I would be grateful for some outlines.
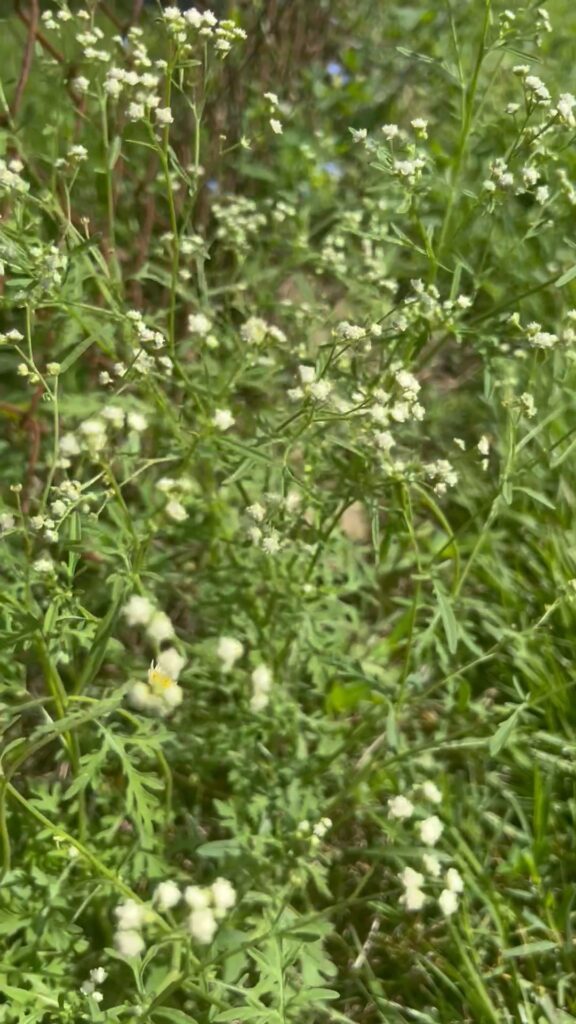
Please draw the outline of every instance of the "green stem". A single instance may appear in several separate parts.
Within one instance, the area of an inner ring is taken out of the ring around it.
[[[450,193],[440,234],[437,250],[437,259],[439,264],[449,230],[456,198],[458,186],[462,171],[469,138],[473,122],[474,106],[478,85],[479,76],[486,50],[486,43],[491,16],[491,0],[485,0],[483,26],[471,80],[467,89],[462,82],[461,105],[461,131],[455,159],[452,168],[450,187]]]

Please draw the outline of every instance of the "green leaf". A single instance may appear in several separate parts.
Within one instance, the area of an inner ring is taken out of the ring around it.
[[[198,1024],[197,1020],[180,1010],[174,1008],[160,1007],[153,1010],[153,1019],[167,1020],[171,1024]]]
[[[203,844],[196,849],[196,854],[202,857],[218,859],[224,858],[228,856],[239,856],[243,850],[237,839],[229,839],[227,840],[217,840]]]
[[[532,956],[553,950],[559,950],[559,943],[549,940],[542,940],[521,945],[504,950],[502,954],[504,958],[519,958]]]
[[[511,738],[517,723],[522,713],[528,708],[525,702],[520,705],[501,723],[489,744],[489,753],[493,756],[500,752],[507,744]]]
[[[576,276],[576,263],[558,279],[555,283],[556,288],[561,288],[568,283],[573,280]]]
[[[459,630],[452,606],[447,596],[439,583],[434,580],[434,588],[438,603],[439,610],[442,621],[447,642],[450,653],[455,653],[458,645],[459,635]]]

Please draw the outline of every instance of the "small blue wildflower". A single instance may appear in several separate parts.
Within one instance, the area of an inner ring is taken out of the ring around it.
[[[341,166],[337,163],[333,161],[328,161],[321,165],[323,171],[335,180],[339,180],[343,174],[343,170]]]
[[[350,80],[350,76],[345,71],[342,65],[336,61],[329,61],[325,69],[327,74],[333,79],[337,79],[340,84],[345,84]]]

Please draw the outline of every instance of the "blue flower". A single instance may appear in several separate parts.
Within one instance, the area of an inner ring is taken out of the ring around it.
[[[328,161],[321,165],[323,171],[327,174],[333,179],[338,180],[342,177],[343,173],[342,167],[337,163],[333,161]]]
[[[336,61],[330,61],[326,66],[325,70],[330,77],[338,80],[340,84],[345,84],[350,80],[350,76],[345,71],[342,65]]]

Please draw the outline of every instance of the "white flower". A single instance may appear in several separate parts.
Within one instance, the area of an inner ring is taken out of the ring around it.
[[[82,145],[72,145],[69,149],[67,154],[70,159],[74,159],[78,161],[82,161],[87,160],[88,156],[88,152],[86,148]]]
[[[173,680],[177,680],[185,664],[185,660],[174,647],[170,647],[160,653],[157,660],[157,664],[158,668]]]
[[[240,328],[240,334],[243,340],[250,344],[261,344],[269,331],[269,325],[265,320],[259,317],[253,316],[248,319]]]
[[[72,84],[74,91],[81,95],[87,92],[90,84],[88,79],[83,76],[78,76],[73,79]]]
[[[191,314],[188,318],[188,330],[192,333],[204,337],[209,334],[212,328],[212,322],[208,317],[201,313]]]
[[[188,512],[182,503],[173,497],[168,502],[165,507],[165,512],[170,518],[176,522],[184,522],[188,517]]]
[[[446,886],[449,891],[456,893],[461,893],[464,888],[464,882],[460,874],[457,869],[452,867],[447,870],[446,877]]]
[[[458,907],[458,897],[456,893],[448,889],[443,889],[438,900],[441,911],[445,917],[449,917],[455,913]]]
[[[146,915],[146,909],[144,905],[138,903],[132,899],[128,899],[124,903],[120,904],[115,908],[114,913],[118,923],[118,930],[132,930],[141,928],[144,923]]]
[[[266,510],[264,506],[260,503],[257,502],[245,508],[247,513],[255,522],[263,522],[266,516]]]
[[[572,94],[564,93],[559,96],[557,107],[557,111],[562,121],[570,127],[574,127],[576,123],[573,112],[573,109],[576,104],[576,99]]]
[[[101,412],[101,416],[112,424],[116,429],[120,429],[124,426],[125,416],[124,410],[118,406],[108,405],[103,408]]]
[[[209,944],[212,940],[217,929],[217,923],[213,911],[208,907],[203,909],[193,910],[189,918],[189,927],[192,937],[198,942],[202,944]]]
[[[151,692],[147,684],[141,681],[137,681],[132,686],[128,694],[128,699],[131,705],[138,710],[157,710],[158,706],[158,702]]]
[[[401,795],[388,799],[389,814],[391,818],[403,820],[411,817],[414,811],[414,807],[411,801]]]
[[[417,887],[405,888],[405,891],[398,901],[403,904],[408,911],[419,911],[423,906],[426,900],[426,896],[424,892]]]
[[[439,877],[441,870],[441,865],[439,860],[434,854],[424,854],[422,859],[424,867],[428,874],[435,878]]]
[[[487,435],[483,435],[480,439],[477,445],[478,450],[482,456],[488,456],[490,448],[490,443],[489,439]]]
[[[264,664],[260,664],[252,673],[251,677],[253,688],[253,694],[251,698],[250,705],[252,711],[257,712],[261,711],[269,704],[269,693],[272,683],[272,674],[269,668]]]
[[[272,529],[267,536],[264,537],[262,541],[262,549],[269,554],[276,554],[282,547],[280,536],[277,530]]]
[[[100,451],[105,447],[107,439],[106,432],[106,424],[101,418],[92,418],[86,420],[80,424],[79,429],[80,433],[84,436],[87,445],[91,452],[96,452]]]
[[[211,898],[211,890],[194,885],[186,887],[184,894],[184,900],[192,910],[203,910],[210,906]]]
[[[415,132],[425,138],[427,137],[427,133],[428,121],[422,118],[414,118],[410,123]]]
[[[36,571],[44,574],[48,574],[54,572],[54,563],[49,556],[43,556],[35,561],[32,566]]]
[[[387,124],[382,126],[381,130],[383,134],[387,141],[391,141],[399,135],[400,131],[398,124]]]
[[[420,888],[424,881],[424,876],[410,867],[405,867],[400,875],[400,879],[405,888]]]
[[[258,713],[264,710],[269,705],[269,694],[264,691],[255,691],[250,700],[250,708],[253,713]]]
[[[15,516],[11,513],[2,513],[0,516],[0,532],[4,532],[13,529],[15,525]]]
[[[146,627],[146,631],[149,638],[159,644],[163,641],[171,639],[174,635],[174,627],[170,619],[167,614],[161,611],[155,611],[152,617]]]
[[[139,625],[148,625],[153,617],[156,610],[154,605],[148,598],[137,595],[132,595],[122,609],[122,614],[126,619],[128,626],[133,627]]]
[[[166,881],[159,884],[156,888],[154,894],[154,900],[160,911],[169,911],[179,903],[181,898],[181,893],[177,884],[171,881]]]
[[[130,428],[137,432],[142,432],[148,428],[148,421],[144,415],[136,411],[129,411],[127,417],[127,421]]]
[[[260,664],[252,673],[251,677],[253,685],[256,689],[266,691],[270,689],[272,684],[272,674],[270,669],[264,664]]]
[[[298,371],[302,384],[307,385],[313,383],[316,378],[316,373],[315,368],[304,364],[298,366]]]
[[[236,891],[230,882],[224,878],[220,877],[216,879],[211,888],[214,905],[214,913],[217,919],[223,917],[227,911],[234,907],[236,903]]]
[[[155,117],[158,124],[163,125],[170,125],[175,121],[170,108],[157,107],[155,111]]]
[[[108,975],[107,971],[103,967],[99,967],[90,971],[90,980],[95,984],[102,984],[106,979]]]
[[[134,121],[138,120],[143,119],[145,115],[145,109],[143,103],[130,102],[127,113],[130,120]]]
[[[442,799],[442,794],[440,790],[433,781],[427,780],[422,786],[422,792],[424,797],[429,801],[435,804],[441,803]]]
[[[315,398],[319,401],[325,401],[329,396],[332,390],[332,384],[326,380],[321,380],[315,381],[310,385],[310,392],[314,398]]]
[[[235,420],[230,410],[226,409],[217,409],[213,417],[212,422],[219,430],[224,431],[228,430],[234,424]]]
[[[224,636],[219,639],[217,650],[217,654],[222,663],[222,671],[226,673],[232,670],[237,660],[242,657],[244,651],[244,647],[242,643],[234,638]]]
[[[182,688],[174,682],[173,684],[166,688],[162,695],[163,706],[161,712],[162,715],[167,715],[182,703],[184,695]]]
[[[366,140],[367,136],[367,129],[355,129],[350,126],[349,130],[352,136],[353,143],[358,143]]]
[[[275,134],[283,134],[283,128],[282,124],[279,120],[272,118],[269,122],[270,126]]]
[[[442,834],[444,827],[440,819],[435,815],[425,819],[418,824],[421,839],[424,844],[430,846],[435,846]]]
[[[132,930],[122,930],[117,932],[114,939],[116,948],[121,955],[128,957],[134,957],[140,955],[143,951],[145,947],[144,941],[139,932]]]

